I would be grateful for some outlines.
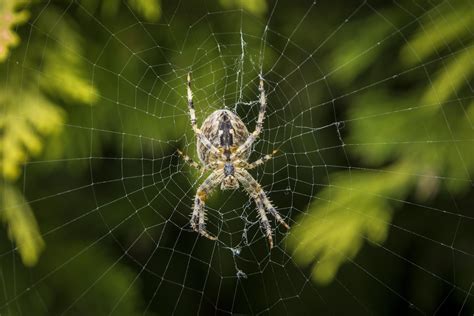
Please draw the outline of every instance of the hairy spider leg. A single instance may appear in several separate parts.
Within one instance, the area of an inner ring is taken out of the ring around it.
[[[262,226],[264,230],[269,243],[269,248],[272,249],[273,247],[272,229],[265,211],[265,207],[263,203],[260,199],[256,199],[257,208],[260,216]]]
[[[262,203],[271,215],[272,214],[279,223],[283,225],[286,229],[290,228],[288,224],[283,220],[281,216],[278,212],[274,207],[257,181],[253,178],[251,174],[244,169],[239,168],[236,172],[236,176],[239,181],[247,192],[255,201],[259,210],[260,215],[263,227],[268,235],[268,231],[267,229],[269,225],[268,218],[262,216],[262,212],[260,210]],[[271,241],[271,246],[273,246],[273,241]]]
[[[187,78],[187,90],[188,108],[190,116],[191,124],[194,132],[204,146],[211,152],[216,155],[220,155],[220,153],[218,149],[213,145],[212,144],[197,126],[197,122],[195,110],[193,100],[193,94],[191,88],[191,73],[188,73]]]
[[[255,130],[251,133],[243,144],[239,146],[231,158],[239,157],[242,153],[247,151],[251,146],[260,134],[263,128],[263,124],[265,116],[267,103],[266,98],[264,87],[263,78],[260,74],[259,90],[260,94],[259,103],[260,101],[260,106],[258,118],[256,124]]]
[[[214,188],[223,180],[224,174],[222,170],[217,170],[212,172],[204,182],[198,188],[196,193],[193,211],[190,222],[193,230],[205,237],[212,240],[216,240],[217,238],[206,231],[205,226],[205,222],[206,218],[205,213],[205,203],[208,197],[211,193]]]
[[[207,165],[202,165],[196,162],[190,157],[182,152],[181,150],[177,149],[178,154],[182,157],[183,160],[191,166],[197,169],[198,171],[205,172],[209,170],[217,168],[219,166],[218,162],[212,162]]]
[[[199,171],[203,171],[203,169],[206,169],[203,166],[197,163],[191,158],[185,154],[180,150],[179,149],[177,150],[179,154],[185,162],[189,164],[191,166],[195,168]]]
[[[268,154],[253,162],[245,165],[245,169],[249,169],[247,170],[253,169],[263,164],[274,157],[274,156],[278,151],[279,150],[275,150],[270,154]]]

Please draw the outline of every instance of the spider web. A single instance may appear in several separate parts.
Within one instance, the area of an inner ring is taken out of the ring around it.
[[[51,154],[24,164],[23,193],[37,216],[47,248],[37,268],[27,270],[19,262],[16,244],[2,251],[2,284],[5,293],[0,300],[0,310],[7,315],[23,314],[27,306],[34,306],[38,313],[73,314],[90,295],[106,295],[101,285],[121,266],[130,267],[124,289],[111,305],[102,306],[103,314],[122,314],[122,306],[140,288],[144,313],[170,314],[198,313],[207,314],[262,313],[283,314],[319,312],[337,314],[343,308],[362,314],[407,308],[415,314],[431,313],[448,308],[454,313],[464,314],[473,308],[472,279],[458,279],[455,274],[473,263],[472,243],[467,239],[458,244],[455,237],[472,229],[473,221],[468,205],[459,205],[454,198],[440,207],[424,202],[394,200],[410,209],[389,225],[389,241],[376,247],[364,247],[360,256],[349,257],[330,286],[322,287],[312,280],[311,269],[296,262],[292,250],[286,242],[303,217],[312,217],[311,206],[318,192],[331,185],[331,173],[338,171],[385,172],[383,168],[370,168],[352,156],[348,148],[376,145],[369,140],[365,144],[347,141],[347,99],[368,90],[384,89],[401,76],[411,76],[436,61],[444,61],[469,47],[463,42],[460,49],[434,57],[419,65],[380,78],[366,85],[352,85],[342,89],[333,89],[333,76],[347,67],[352,67],[378,47],[392,44],[395,39],[405,38],[426,15],[437,9],[437,5],[420,11],[395,4],[396,9],[412,17],[402,24],[391,23],[384,11],[370,1],[347,4],[345,19],[331,20],[331,3],[305,1],[287,13],[288,6],[278,2],[269,4],[268,13],[261,18],[241,8],[228,9],[204,1],[201,11],[189,12],[185,3],[165,4],[160,23],[147,23],[129,7],[125,21],[102,20],[79,1],[62,7],[62,16],[75,10],[90,24],[79,28],[101,30],[84,40],[98,49],[85,53],[77,53],[58,39],[55,29],[43,29],[32,20],[28,27],[30,36],[45,36],[44,49],[54,44],[70,50],[86,63],[89,82],[99,87],[98,103],[87,108],[71,106],[68,121],[63,127],[72,156]],[[254,128],[259,108],[258,77],[263,75],[268,102],[263,132],[253,148],[250,162],[278,149],[276,157],[251,172],[292,228],[288,232],[271,218],[275,247],[270,251],[253,202],[242,190],[213,192],[207,208],[207,229],[218,237],[217,241],[208,240],[193,232],[189,224],[195,191],[208,175],[195,171],[176,154],[178,148],[197,161],[195,136],[190,126],[186,100],[186,74],[192,71],[194,100],[199,126],[212,111],[227,108],[237,113],[250,130]],[[326,50],[367,11],[373,11],[391,31],[366,46],[364,51],[345,63],[329,69],[318,62],[332,52]],[[51,311],[47,306],[53,297],[62,297],[54,291],[76,274],[84,275],[84,282]],[[472,178],[425,174],[421,165],[419,172],[411,172],[412,176],[440,181],[472,182]],[[112,259],[103,265],[81,267],[81,258],[105,254]],[[411,242],[438,250],[427,257],[419,256],[404,245]],[[319,36],[307,36],[308,25],[319,19],[328,19],[328,29],[314,30]],[[429,145],[432,140],[404,139],[385,139],[377,145],[407,143]],[[426,286],[437,286],[440,292],[431,303],[417,293]],[[416,290],[406,288],[400,278],[409,278],[413,270],[419,271]],[[413,104],[411,109],[394,109],[375,116],[394,117],[427,104]],[[66,249],[53,246],[73,233],[82,236]],[[26,72],[41,72],[39,66],[8,60]],[[443,238],[432,235],[419,224],[420,220],[443,233]],[[472,146],[472,133],[464,144],[453,138],[445,141],[455,146]],[[393,306],[381,307],[376,301],[387,296]],[[406,268],[390,271],[392,261]],[[381,195],[382,200],[393,202],[393,196]],[[113,51],[119,63],[107,59]],[[454,96],[448,102],[461,102],[463,98]],[[427,72],[422,80],[432,80],[434,76]],[[442,129],[453,129],[448,119]],[[74,176],[72,170],[81,170],[82,177]],[[386,60],[375,59],[373,63],[385,64]],[[358,282],[368,284],[361,292]],[[373,114],[354,119],[364,121]],[[432,263],[444,259],[442,267]],[[48,1],[41,9],[55,5]],[[364,210],[352,210],[363,217]]]

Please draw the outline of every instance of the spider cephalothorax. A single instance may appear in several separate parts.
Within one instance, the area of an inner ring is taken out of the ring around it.
[[[210,239],[217,239],[205,230],[205,201],[213,189],[220,184],[222,190],[237,189],[240,183],[247,192],[254,200],[257,206],[263,228],[268,239],[270,247],[273,248],[272,229],[267,217],[267,210],[280,223],[288,229],[289,227],[269,200],[260,185],[247,170],[252,169],[270,160],[273,155],[269,154],[251,163],[247,162],[251,152],[251,147],[262,130],[266,107],[266,100],[262,77],[260,79],[259,87],[260,97],[260,109],[255,130],[251,134],[240,118],[234,113],[228,110],[217,110],[207,117],[200,128],[197,127],[191,84],[191,77],[188,73],[187,82],[187,90],[188,104],[192,127],[197,137],[197,151],[201,165],[181,153],[186,161],[199,170],[212,170],[211,174],[207,178],[199,187],[196,194],[191,221],[192,228],[197,232]]]

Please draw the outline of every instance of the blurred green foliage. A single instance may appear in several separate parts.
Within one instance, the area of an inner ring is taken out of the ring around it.
[[[266,13],[268,9],[267,4],[265,0],[256,0],[252,1],[244,0],[219,0],[219,1],[223,8],[232,9],[243,9],[251,13],[258,15],[262,15]]]
[[[319,258],[317,263],[314,267],[313,276],[314,280],[324,284],[332,281],[336,274],[338,267],[345,262],[354,258],[361,248],[366,239],[374,243],[379,244],[384,242],[389,232],[389,224],[393,215],[393,211],[387,197],[403,200],[408,194],[411,179],[408,170],[409,166],[399,164],[388,169],[384,172],[374,172],[370,174],[366,172],[352,172],[349,180],[346,172],[333,175],[331,184],[316,197],[312,211],[303,218],[298,226],[293,230],[290,241],[295,248],[295,261],[305,265],[311,263],[315,254]],[[323,204],[325,209],[320,209]]]
[[[148,22],[155,22],[159,20],[161,16],[161,0],[127,0],[126,5],[132,9],[142,17]],[[120,8],[124,6],[124,2],[119,0],[100,1],[92,0],[81,0],[81,3],[89,12],[94,13],[99,11],[104,18],[110,18],[116,16],[119,12]]]
[[[315,198],[309,212],[298,219],[301,224],[294,228],[289,244],[294,247],[297,261],[304,265],[313,263],[314,278],[318,283],[326,284],[334,279],[337,270],[344,262],[352,260],[366,240],[381,244],[387,237],[394,210],[403,205],[398,202],[413,198],[417,203],[425,203],[438,194],[447,193],[461,195],[470,189],[470,182],[459,179],[470,179],[474,171],[474,149],[471,142],[474,114],[474,104],[468,97],[466,106],[463,98],[470,96],[469,84],[474,76],[474,12],[471,1],[456,1],[439,5],[422,16],[415,32],[409,38],[392,35],[397,31],[395,24],[408,25],[399,13],[385,12],[376,12],[364,20],[352,23],[351,32],[341,35],[340,46],[334,48],[334,77],[340,85],[347,86],[368,81],[361,78],[374,73],[383,78],[383,66],[396,84],[391,88],[365,89],[351,98],[346,121],[349,132],[345,139],[349,152],[365,164],[366,170],[351,170],[331,176],[330,183]],[[413,83],[414,74],[405,75],[406,69],[414,71],[418,68],[427,72]],[[457,47],[448,57],[436,58],[436,54],[442,55],[451,47]],[[380,23],[381,15],[388,23]],[[398,87],[412,85],[409,90]],[[458,46],[461,39],[464,45]],[[393,44],[396,39],[399,46]]]
[[[29,207],[19,194],[14,192],[11,182],[17,180],[21,173],[22,164],[29,160],[30,156],[37,156],[43,149],[43,138],[61,132],[65,119],[66,114],[60,105],[47,95],[59,96],[68,101],[73,101],[85,104],[92,104],[96,99],[97,93],[94,87],[82,78],[81,69],[83,62],[79,57],[82,50],[80,36],[69,20],[61,19],[59,13],[52,8],[39,17],[37,24],[45,32],[56,26],[60,31],[58,35],[61,44],[54,45],[45,51],[37,51],[29,55],[29,60],[25,61],[24,67],[31,65],[44,56],[41,71],[30,75],[25,79],[22,69],[8,71],[6,76],[8,80],[0,95],[0,108],[2,112],[0,119],[1,138],[0,147],[0,170],[3,178],[6,182],[1,193],[4,197],[4,205],[14,209],[3,212],[3,219],[10,227],[10,237],[16,242],[25,264],[30,265],[35,263],[42,248],[36,223]],[[4,52],[13,44],[17,44],[18,40],[12,29],[17,22],[26,22],[27,12],[25,7],[28,2],[6,1],[0,9],[0,14],[15,22],[5,26],[4,32],[11,35],[12,40],[2,43]],[[41,38],[34,38],[29,43],[33,48],[41,42]],[[15,209],[19,216],[11,216]],[[29,216],[20,216],[22,214],[29,214]],[[19,201],[17,206],[13,201]]]
[[[39,253],[44,249],[44,242],[39,232],[38,226],[31,209],[20,192],[13,186],[8,184],[0,186],[0,188],[2,195],[2,202],[1,206],[2,212],[2,220],[8,224],[8,233],[10,238],[16,242],[25,265],[30,266],[34,265],[38,261]]]

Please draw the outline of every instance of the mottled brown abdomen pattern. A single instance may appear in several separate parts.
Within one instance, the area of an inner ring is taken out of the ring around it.
[[[207,117],[200,128],[204,136],[217,148],[223,153],[226,145],[230,146],[230,151],[234,150],[245,142],[249,135],[247,128],[240,118],[234,113],[228,110],[217,110]],[[216,160],[217,157],[213,157],[207,148],[197,139],[197,150],[199,158],[203,164],[207,165],[212,161]],[[226,133],[230,133],[232,137],[225,138],[227,143],[222,143],[222,136],[224,132]],[[241,155],[241,159],[247,160],[250,155],[250,149]],[[229,127],[229,130],[224,131],[223,126]]]

